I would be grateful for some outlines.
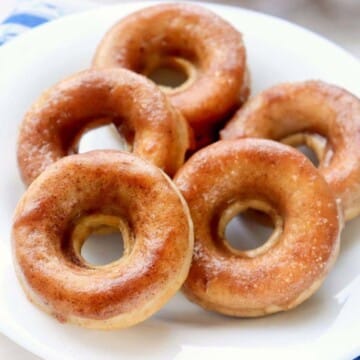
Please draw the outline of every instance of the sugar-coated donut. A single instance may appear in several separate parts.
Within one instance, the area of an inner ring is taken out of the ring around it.
[[[186,203],[172,182],[160,169],[130,153],[113,151],[94,151],[89,153],[68,156],[49,166],[30,186],[20,201],[15,211],[12,235],[15,268],[21,283],[31,301],[64,322],[74,323],[85,327],[106,329],[128,327],[146,319],[159,309],[180,288],[187,276],[191,261],[193,245],[193,233],[191,217]],[[87,236],[93,232],[106,230],[110,228],[120,230],[124,241],[124,255],[118,260],[103,266],[90,265],[81,255],[81,247]]]
[[[144,77],[124,69],[118,69],[87,70],[76,74],[62,81],[43,93],[41,97],[35,102],[26,114],[21,125],[18,142],[18,162],[22,177],[25,183],[30,184],[48,165],[65,156],[77,151],[78,140],[85,131],[104,124],[113,122],[123,136],[134,153],[160,167],[169,175],[173,175],[183,162],[186,150],[189,146],[189,137],[188,126],[185,120],[179,112],[171,106],[165,95],[150,81]]]
[[[360,212],[360,100],[355,96],[342,88],[319,81],[305,81],[305,82],[281,84],[268,89],[253,98],[241,109],[236,114],[221,132],[221,139],[231,139],[248,137],[265,138],[281,141],[290,145],[306,144],[314,150],[319,159],[319,169],[341,202],[346,221],[356,217]]]
[[[161,4],[146,8],[129,15],[113,26],[104,37],[98,47],[93,60],[94,67],[109,67],[120,66],[142,74],[149,75],[156,69],[163,66],[171,67],[180,70],[186,74],[188,78],[183,84],[175,88],[163,87],[173,105],[181,111],[193,129],[196,137],[209,133],[209,129],[214,127],[214,124],[221,122],[231,113],[247,98],[249,91],[249,78],[246,68],[246,56],[241,34],[234,27],[218,16],[205,8],[191,4],[179,4]]]
[[[291,147],[268,140],[256,139],[245,139],[230,141],[219,141],[197,152],[184,164],[175,177],[175,183],[183,194],[189,206],[194,225],[195,238],[193,262],[187,279],[184,285],[184,290],[189,299],[210,310],[233,316],[254,317],[291,309],[304,301],[318,289],[335,260],[338,252],[341,225],[336,202],[328,185],[316,169],[305,156]],[[273,220],[275,227],[273,234],[265,244],[253,250],[243,251],[232,248],[225,238],[225,226],[235,215],[249,207],[268,213]]]

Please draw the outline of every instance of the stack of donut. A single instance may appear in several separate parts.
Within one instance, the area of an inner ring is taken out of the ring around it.
[[[319,81],[282,84],[269,89],[247,101],[250,86],[242,35],[227,22],[202,7],[186,4],[161,4],[134,13],[114,25],[101,41],[93,59],[93,67],[67,78],[43,93],[27,112],[20,127],[17,156],[21,176],[28,188],[15,209],[13,228],[14,263],[19,280],[30,300],[61,321],[88,327],[106,329],[128,327],[146,319],[160,309],[181,287],[189,299],[207,309],[234,316],[253,317],[291,309],[310,297],[321,285],[337,257],[343,220],[349,220],[360,214],[360,100],[345,90]],[[225,227],[233,217],[248,209],[261,210],[269,215],[275,227],[273,234],[265,244],[253,250],[241,251],[232,247],[225,237]],[[121,231],[125,251],[120,259],[103,266],[90,265],[81,255],[82,245],[91,233]],[[78,155],[78,144],[82,134],[90,129],[112,122],[126,142],[130,151],[98,150]],[[187,80],[175,88],[158,86],[146,77],[162,65],[177,69],[187,74]],[[319,159],[318,169],[301,153],[292,147],[305,144],[314,149]]]

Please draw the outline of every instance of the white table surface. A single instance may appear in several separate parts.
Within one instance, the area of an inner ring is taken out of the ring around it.
[[[356,40],[360,38],[360,0],[335,0],[319,1],[323,6],[314,5],[315,1],[299,0],[288,2],[280,0],[238,0],[217,1],[254,9],[260,11],[283,17],[320,33],[342,46],[359,58],[360,58],[360,42]],[[4,336],[0,334],[0,359],[25,360],[38,360],[39,358],[31,354],[14,343]],[[0,0],[0,22],[8,15],[16,2],[15,0]],[[118,3],[122,0],[98,0],[95,2],[107,4]],[[87,0],[77,0],[78,3],[87,2]],[[335,20],[331,18],[336,14]],[[55,3],[58,0],[50,0]]]

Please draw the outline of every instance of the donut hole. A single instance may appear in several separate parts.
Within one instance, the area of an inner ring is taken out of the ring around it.
[[[110,215],[94,214],[80,218],[74,228],[71,235],[72,253],[77,256],[80,262],[93,267],[109,265],[116,262],[130,253],[133,242],[130,234],[128,225],[119,217]]]
[[[254,257],[264,253],[276,243],[282,233],[283,225],[283,219],[272,206],[261,200],[249,200],[247,201],[239,201],[232,204],[225,209],[221,214],[218,225],[218,240],[229,250],[235,255],[239,255],[243,257]]]
[[[236,250],[245,251],[257,249],[265,244],[274,232],[275,226],[272,218],[265,212],[253,208],[249,208],[235,215],[228,223],[225,229],[225,239],[230,247]]]
[[[178,69],[173,68],[168,66],[162,66],[155,69],[150,73],[148,77],[158,85],[170,88],[175,88],[181,86],[187,79],[187,74]]]
[[[118,260],[123,256],[124,252],[124,244],[123,240],[122,235],[119,231],[113,228],[108,228],[108,233],[102,233],[100,234],[95,232],[91,234],[85,240],[81,248],[80,253],[86,262],[94,266],[103,266]]]
[[[331,152],[328,145],[326,138],[319,134],[313,133],[299,133],[288,136],[280,141],[283,143],[289,145],[295,148],[302,153],[312,162],[315,167],[319,167],[320,161],[324,162],[328,162],[330,160]]]
[[[82,133],[77,142],[77,153],[82,153],[87,152],[93,150],[110,149],[117,150],[123,150],[130,151],[130,145],[125,139],[119,132],[113,124],[108,124],[93,128],[88,130]]]
[[[149,70],[146,71],[145,75],[159,86],[165,91],[173,91],[187,83],[191,76],[193,65],[185,59],[172,57],[168,57],[170,58],[165,58],[159,61],[156,66],[152,66]]]
[[[316,154],[314,150],[308,146],[304,144],[302,145],[296,146],[296,149],[302,153],[312,162],[315,167],[318,167],[319,165],[319,159]]]

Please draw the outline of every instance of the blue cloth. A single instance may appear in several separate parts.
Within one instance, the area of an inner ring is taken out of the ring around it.
[[[94,7],[96,4],[90,1],[86,2],[82,1],[80,2],[72,0],[58,0],[54,1],[50,0],[18,0],[16,6],[13,11],[0,25],[0,45],[1,45],[22,33],[32,28],[65,15]]]
[[[0,45],[1,45],[27,30],[44,23],[64,15],[67,13],[66,9],[60,8],[52,4],[45,1],[35,0],[19,0],[16,7],[8,18],[6,18],[0,26]]]

